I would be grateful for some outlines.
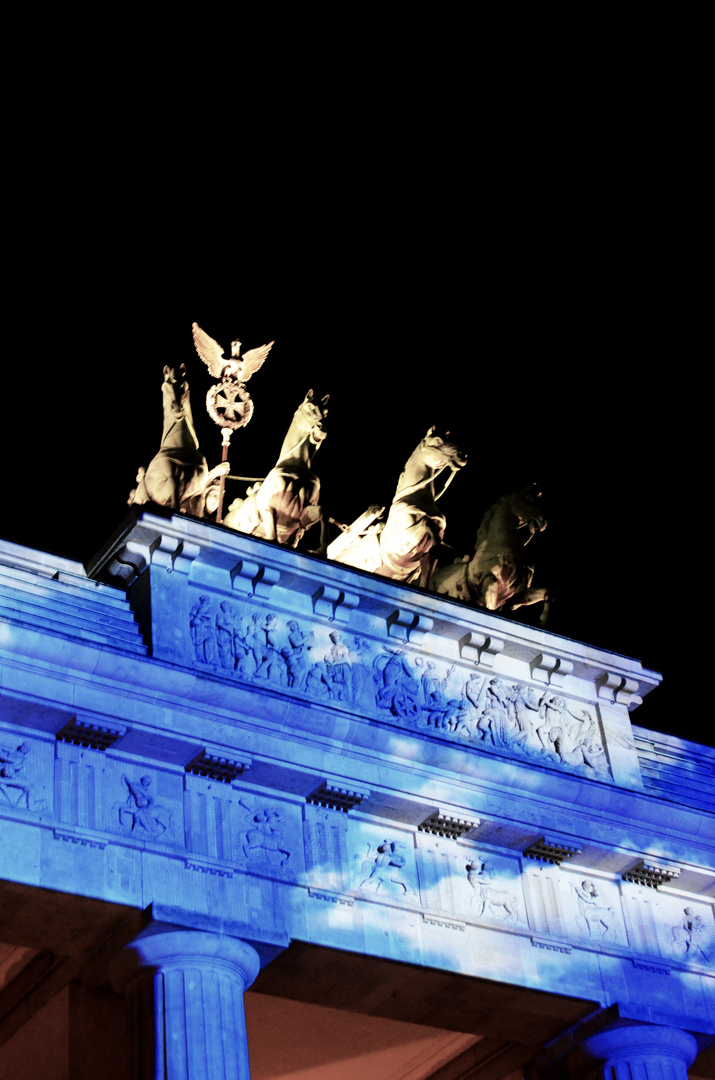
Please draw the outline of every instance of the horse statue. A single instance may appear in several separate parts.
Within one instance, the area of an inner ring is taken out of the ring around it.
[[[478,530],[474,555],[437,569],[432,578],[431,587],[436,593],[493,611],[510,611],[540,602],[546,604],[539,621],[546,622],[546,607],[549,597],[546,589],[530,587],[535,569],[527,560],[525,549],[535,533],[543,531],[548,526],[540,502],[541,494],[535,484],[520,491],[504,497],[497,501],[485,515]]]
[[[436,550],[445,535],[446,519],[436,504],[458,471],[466,464],[466,455],[448,440],[449,431],[443,438],[431,427],[409,458],[399,479],[395,494],[383,527],[368,524],[383,512],[381,507],[374,507],[364,514],[328,547],[328,558],[399,581],[427,586],[436,564]],[[438,493],[435,489],[435,481],[446,468],[451,473]]]
[[[138,485],[129,496],[129,503],[143,504],[150,502],[199,517],[215,510],[221,477],[229,472],[229,462],[223,462],[210,471],[200,449],[193,422],[188,383],[185,376],[185,365],[181,364],[178,374],[175,368],[164,367],[164,379],[162,388],[164,423],[160,450],[146,469],[140,467],[137,477]]]
[[[276,463],[263,482],[252,489],[245,500],[228,515],[224,524],[248,534],[274,541],[287,546],[296,547],[307,529],[318,522],[323,522],[322,510],[319,504],[320,481],[312,469],[312,457],[327,435],[323,423],[328,411],[329,394],[318,401],[314,400],[313,391],[309,390],[293,417]]]

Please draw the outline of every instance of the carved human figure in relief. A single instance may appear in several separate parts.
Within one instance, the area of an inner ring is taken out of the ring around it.
[[[233,670],[235,666],[234,635],[236,627],[236,616],[228,601],[224,601],[219,604],[219,610],[215,619],[216,644],[219,664],[223,667]]]
[[[510,923],[518,921],[518,901],[514,894],[494,880],[496,872],[492,864],[476,856],[466,864],[467,881],[474,894],[470,902],[478,908],[475,913],[477,918],[483,917],[485,913]]]
[[[564,698],[545,695],[541,703],[539,715],[544,722],[538,727],[536,733],[546,753],[555,755],[562,764],[574,766],[586,766],[597,772],[608,772],[608,764],[598,734],[594,720],[590,713],[584,708],[574,713]]]
[[[147,833],[155,838],[167,831],[170,821],[171,811],[157,803],[154,797],[149,792],[153,779],[147,775],[141,777],[139,781],[133,781],[123,774],[122,779],[128,790],[128,794],[125,804],[119,807],[119,822],[128,831],[133,832],[139,830]]]
[[[297,621],[291,620],[287,622],[288,636],[288,645],[282,649],[282,654],[286,662],[288,674],[288,686],[301,691],[306,689],[307,676],[310,669],[311,659],[308,650],[314,639],[314,633],[311,631],[307,633],[303,632]]]
[[[708,933],[704,919],[691,907],[685,907],[683,911],[684,917],[680,924],[672,927],[673,949],[677,955],[681,955],[700,962],[709,962],[713,946],[713,935]]]
[[[364,861],[362,865],[362,878],[358,888],[376,892],[389,893],[404,896],[415,891],[407,881],[403,872],[406,862],[405,858],[398,849],[403,846],[399,841],[390,841],[386,839],[377,847],[374,857]]]
[[[195,657],[198,662],[209,664],[213,662],[215,654],[214,619],[209,598],[205,595],[201,595],[196,603],[192,606],[190,614],[190,631]]]
[[[436,563],[437,549],[444,536],[447,519],[437,506],[438,500],[458,470],[466,464],[466,455],[448,440],[449,432],[441,437],[432,426],[409,458],[400,477],[384,528],[380,531],[372,527],[358,531],[358,523],[364,522],[365,514],[328,548],[328,557],[344,564],[371,571],[391,579],[426,586]],[[435,482],[445,469],[450,469],[450,476],[439,492],[435,490]]]
[[[350,697],[351,681],[351,668],[348,648],[343,641],[341,631],[332,631],[329,635],[331,646],[324,657],[333,692],[337,700],[344,701]]]
[[[451,665],[442,677],[438,673],[435,663],[428,659],[424,664],[424,669],[420,680],[422,693],[424,722],[426,726],[431,726],[436,729],[442,729],[448,727],[448,716],[450,703],[447,696],[447,687],[455,666]],[[417,657],[416,662],[421,662],[421,658]]]
[[[29,745],[25,741],[15,748],[0,748],[0,795],[12,806],[29,808],[30,794],[30,786],[25,781],[23,775],[26,759],[30,751]]]
[[[578,885],[573,886],[577,899],[578,913],[578,922],[582,930],[586,930],[587,936],[604,937],[609,934],[615,937],[614,920],[614,908],[603,904],[595,885],[592,881],[585,879]]]
[[[259,645],[258,652],[260,658],[254,677],[265,679],[277,685],[287,685],[287,665],[281,646],[279,625],[277,617],[269,613],[260,625],[260,634],[255,635]]]
[[[279,812],[271,809],[261,809],[255,810],[242,800],[239,800],[240,805],[250,816],[250,822],[246,828],[242,846],[244,855],[248,860],[255,859],[274,865],[285,866],[290,857],[290,851],[283,845],[283,841],[279,839],[281,831],[281,816]]]
[[[496,502],[484,517],[478,530],[474,555],[437,569],[432,577],[431,588],[436,592],[492,611],[509,612],[524,606],[548,601],[547,589],[530,587],[534,574],[534,567],[525,550],[534,535],[544,530],[547,524],[540,501],[542,495],[534,484],[523,490],[504,497]],[[545,622],[545,608],[540,621]]]
[[[404,719],[416,720],[420,712],[418,702],[419,684],[409,663],[402,649],[386,649],[375,658],[373,665],[373,674],[376,691],[376,703],[379,708],[389,709],[394,715]]]
[[[137,487],[130,493],[129,502],[140,504],[151,502],[202,518],[207,513],[207,498],[216,507],[212,496],[230,467],[228,462],[223,462],[210,471],[200,450],[192,415],[188,382],[183,363],[178,369],[165,366],[162,390],[164,421],[160,450],[146,469],[140,468],[137,477]]]

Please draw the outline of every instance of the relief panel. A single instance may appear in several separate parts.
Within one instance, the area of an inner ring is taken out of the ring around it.
[[[411,906],[420,906],[415,860],[414,835],[412,831],[398,830],[393,827],[350,818],[348,822],[348,849],[350,857],[350,891],[358,898],[367,900],[376,899],[390,903],[405,903]]]
[[[52,804],[51,781],[51,746],[38,740],[20,738],[16,732],[0,729],[0,813],[13,815],[13,811],[36,813],[48,812]]]
[[[532,760],[600,780],[612,779],[596,709],[554,693],[551,686],[530,686],[506,678],[475,672],[471,666],[428,659],[396,642],[379,643],[313,620],[298,620],[236,600],[227,600],[193,589],[188,631],[196,665],[224,676],[348,708],[382,720],[497,753]]]
[[[621,880],[616,879],[568,865],[562,866],[559,880],[568,937],[575,942],[581,941],[594,944],[603,943],[626,946],[628,942],[621,901]]]
[[[233,833],[233,864],[259,874],[285,880],[295,880],[304,876],[303,838],[301,806],[285,801],[268,798],[236,787],[237,802],[231,820],[237,823]]]

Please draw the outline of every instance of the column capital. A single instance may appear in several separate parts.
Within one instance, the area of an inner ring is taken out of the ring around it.
[[[142,933],[121,950],[110,965],[110,975],[112,984],[116,990],[123,992],[131,981],[147,969],[162,973],[173,968],[208,967],[230,969],[233,976],[239,977],[245,990],[253,983],[260,969],[259,955],[253,947],[237,938],[200,930],[178,929],[154,930],[150,929]]]
[[[613,1076],[619,1077],[619,1065],[633,1066],[637,1062],[641,1067],[640,1075],[646,1080],[652,1075],[660,1080],[664,1077],[675,1080],[687,1080],[687,1071],[698,1052],[697,1042],[692,1035],[678,1028],[637,1022],[626,1021],[612,1025],[583,1041],[569,1057],[569,1072],[580,1080],[593,1076],[604,1075],[606,1069],[614,1069]]]

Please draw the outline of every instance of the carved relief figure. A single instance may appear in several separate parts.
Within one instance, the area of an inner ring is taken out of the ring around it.
[[[384,528],[379,532],[373,527],[362,533],[357,533],[357,523],[328,547],[328,557],[345,564],[368,570],[392,579],[426,586],[436,563],[436,550],[444,536],[446,520],[436,504],[458,470],[466,464],[466,456],[445,436],[438,435],[432,426],[409,458],[400,477]],[[439,492],[435,491],[435,481],[447,467],[451,474]],[[363,522],[365,514],[357,521]]]
[[[475,913],[477,918],[483,917],[485,912],[492,917],[501,919],[512,924],[518,920],[518,902],[516,897],[513,893],[494,882],[495,870],[491,864],[478,857],[466,864],[467,878],[468,884],[475,891],[470,902],[478,908]]]
[[[320,481],[312,469],[312,458],[327,435],[323,425],[327,412],[328,395],[317,401],[310,390],[296,412],[283,443],[277,462],[259,488],[249,495],[231,520],[232,528],[295,548],[307,529],[322,520],[322,512],[319,504]],[[321,548],[326,539],[324,524]]]
[[[558,760],[565,765],[578,766],[584,765],[598,772],[607,771],[608,765],[596,731],[593,718],[587,710],[581,709],[578,713],[572,712],[564,698],[545,695],[540,706],[539,717],[544,721],[536,732],[543,747],[547,753],[555,755]]]
[[[676,954],[700,962],[709,963],[712,950],[712,934],[709,935],[704,919],[694,911],[692,907],[683,908],[684,918],[680,924],[672,927],[672,944],[673,950]]]
[[[402,873],[407,859],[397,850],[403,846],[398,840],[390,842],[386,838],[376,849],[375,856],[364,861],[362,865],[362,878],[358,888],[377,893],[395,894],[403,897],[415,891]],[[368,845],[368,854],[370,854],[370,845]]]
[[[344,701],[350,697],[351,683],[350,679],[351,667],[349,657],[349,651],[342,639],[340,631],[332,631],[329,635],[331,646],[325,656],[325,662],[333,693],[337,700]]]
[[[219,604],[219,611],[215,619],[216,644],[219,664],[223,667],[231,669],[235,668],[234,636],[236,628],[236,616],[228,602],[224,601]]]
[[[128,790],[126,802],[119,807],[119,821],[123,828],[130,832],[137,830],[145,832],[155,838],[167,831],[170,823],[171,811],[157,803],[149,791],[153,779],[149,775],[142,776],[138,782],[130,780],[127,776],[123,774],[122,779]]]
[[[591,711],[545,689],[507,682],[503,677],[471,672],[460,688],[452,684],[458,667],[418,656],[411,658],[404,647],[383,645],[380,651],[373,652],[369,643],[358,636],[349,640],[341,630],[318,627],[305,632],[298,621],[254,611],[249,621],[227,601],[214,602],[202,594],[191,608],[189,626],[196,660],[243,679],[265,680],[276,687],[294,690],[316,699],[340,703],[350,702],[370,710],[384,710],[401,723],[429,729],[443,737],[454,737],[500,751],[538,759],[591,776],[608,778],[610,771],[599,727]]]
[[[373,704],[374,699],[374,692],[373,681],[369,665],[369,646],[364,640],[358,637],[353,637],[353,649],[351,653],[351,700],[357,703]]]
[[[453,664],[442,677],[438,676],[436,666],[433,661],[429,660],[423,665],[424,670],[420,680],[422,693],[423,722],[425,726],[431,726],[436,729],[449,727],[450,702],[447,697],[446,689],[454,669]],[[418,657],[416,661],[422,667],[422,660]]]
[[[419,692],[419,685],[402,649],[386,649],[374,660],[373,673],[376,689],[376,703],[379,708],[389,709],[394,715],[404,719],[416,720],[419,714],[418,696]]]
[[[30,786],[23,775],[26,759],[31,747],[24,741],[16,748],[0,748],[0,794],[6,802],[13,806],[29,809],[30,793]]]
[[[309,649],[314,640],[314,632],[304,633],[295,619],[287,622],[288,636],[288,645],[281,651],[286,662],[288,674],[288,686],[304,691],[306,687],[307,679],[311,663]]]
[[[213,662],[215,653],[214,630],[214,619],[209,598],[203,594],[192,607],[190,615],[190,628],[195,657],[197,661],[208,664]]]
[[[614,922],[615,918],[614,907],[603,905],[595,885],[592,881],[585,879],[578,885],[572,886],[577,896],[578,914],[577,922],[581,930],[589,936],[604,938],[608,935],[615,936]]]
[[[269,614],[260,625],[260,631],[255,635],[258,646],[255,654],[258,666],[255,672],[255,677],[265,679],[277,685],[287,685],[287,665],[281,649],[278,621],[275,615]]]
[[[192,416],[188,383],[185,374],[185,367],[182,363],[179,369],[164,367],[164,380],[162,386],[164,421],[160,450],[145,470],[141,469],[137,477],[138,483],[128,500],[140,504],[151,502],[200,517],[205,517],[207,498],[220,484],[229,469],[228,461],[222,463],[209,472],[204,456],[200,451]]]
[[[240,805],[251,815],[251,823],[246,830],[242,846],[244,855],[248,859],[255,859],[273,865],[285,866],[290,856],[290,851],[281,845],[278,838],[281,825],[281,815],[276,811],[267,809],[259,810],[254,813],[247,804],[240,800]]]
[[[485,515],[479,527],[473,557],[457,561],[450,566],[437,568],[432,578],[431,588],[439,594],[494,611],[513,611],[520,607],[548,600],[547,590],[530,588],[535,570],[524,551],[536,532],[544,531],[547,524],[540,502],[541,494],[534,484],[522,491],[503,497]],[[541,622],[546,620],[542,612]]]

